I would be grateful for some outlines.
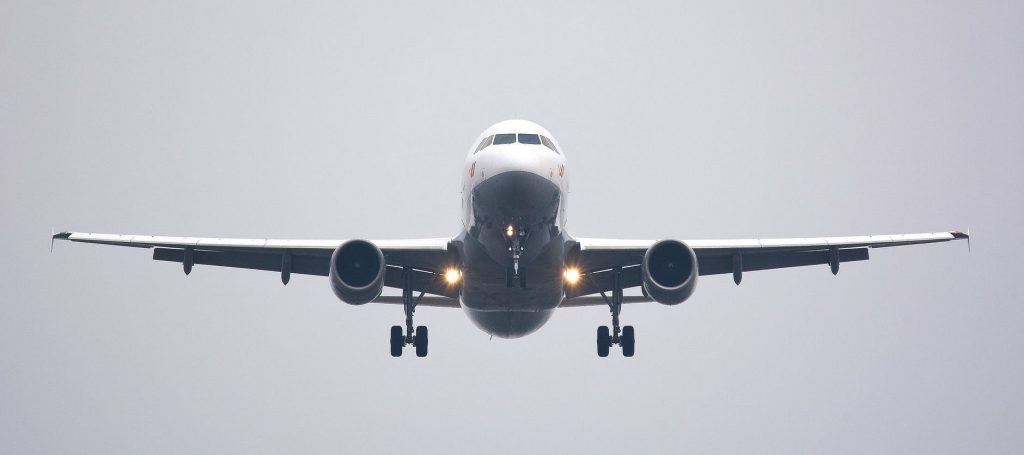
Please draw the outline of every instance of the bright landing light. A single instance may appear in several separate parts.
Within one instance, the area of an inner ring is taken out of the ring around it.
[[[564,277],[567,283],[571,284],[576,284],[580,278],[580,274],[578,269],[571,267],[565,269],[564,273]]]
[[[458,282],[461,277],[461,273],[458,269],[454,268],[448,268],[445,273],[445,277],[446,281],[450,284],[454,284]]]

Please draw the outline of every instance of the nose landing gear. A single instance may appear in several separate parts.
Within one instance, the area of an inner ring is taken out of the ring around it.
[[[512,288],[517,286],[521,288],[526,288],[526,283],[525,278],[520,269],[520,260],[525,248],[523,245],[528,237],[527,229],[510,224],[506,229],[505,234],[509,252],[511,257],[511,264],[506,271],[506,287]]]
[[[426,326],[417,326],[413,332],[413,317],[416,305],[423,296],[423,292],[415,299],[413,299],[412,283],[413,279],[413,273],[411,267],[403,267],[403,305],[406,318],[405,331],[403,335],[403,328],[398,325],[392,326],[390,332],[390,352],[393,357],[401,357],[404,345],[414,345],[417,357],[426,357],[428,352],[428,331]]]
[[[619,316],[623,299],[622,282],[622,272],[621,267],[615,267],[613,271],[614,275],[614,287],[610,301],[603,291],[601,295],[609,306],[612,317],[612,328],[610,332],[608,326],[600,326],[597,330],[597,349],[599,357],[608,357],[611,345],[620,345],[624,357],[632,357],[635,352],[635,331],[633,326],[625,326],[620,329]]]

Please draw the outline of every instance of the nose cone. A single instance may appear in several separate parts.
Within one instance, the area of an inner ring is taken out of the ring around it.
[[[473,189],[473,207],[478,216],[488,216],[503,223],[515,220],[529,225],[549,223],[553,220],[559,206],[561,194],[557,185],[547,179],[546,175],[542,176],[532,172],[520,170],[510,170],[489,177]],[[498,228],[503,229],[504,225]]]
[[[494,176],[502,173],[515,171],[531,173],[549,180],[554,177],[553,171],[559,163],[559,156],[545,147],[537,145],[519,144],[509,144],[488,147],[475,156],[476,170],[483,173],[484,178]]]

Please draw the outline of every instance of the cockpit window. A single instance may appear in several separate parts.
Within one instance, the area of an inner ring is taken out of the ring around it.
[[[511,144],[516,142],[516,134],[497,134],[494,136],[493,145],[500,145]]]
[[[544,146],[557,153],[559,153],[552,141],[548,138],[544,136],[540,136],[540,138]]]
[[[540,145],[541,143],[540,136],[537,134],[518,134],[518,142],[524,144]]]
[[[478,146],[475,152],[473,153],[477,153],[491,144],[494,137],[495,136],[491,135],[484,139]]]
[[[520,133],[518,134],[509,133],[505,134],[498,134],[487,137],[480,143],[474,153],[478,153],[485,148],[491,145],[502,145],[518,143],[533,145],[543,145],[556,153],[560,153],[551,140],[544,136],[537,134],[532,134]]]

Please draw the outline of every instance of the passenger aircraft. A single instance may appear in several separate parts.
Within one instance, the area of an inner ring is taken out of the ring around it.
[[[700,275],[731,274],[737,285],[747,271],[827,264],[835,275],[843,262],[868,260],[868,249],[966,239],[970,236],[958,231],[912,234],[814,238],[718,240],[618,240],[572,237],[565,228],[570,175],[564,151],[547,129],[525,120],[505,120],[486,129],[471,146],[462,172],[461,213],[463,227],[455,237],[411,240],[298,240],[173,237],[60,232],[52,239],[153,249],[154,260],[182,263],[185,275],[197,264],[275,271],[286,285],[292,273],[326,276],[335,295],[347,304],[390,303],[403,305],[406,325],[390,327],[390,355],[400,357],[406,345],[414,346],[417,357],[428,353],[428,329],[421,325],[414,329],[413,316],[417,306],[461,308],[482,331],[504,338],[519,338],[543,327],[556,308],[607,304],[611,313],[611,326],[598,327],[596,340],[598,355],[606,358],[612,345],[619,345],[627,358],[635,354],[635,332],[632,326],[620,327],[619,317],[623,303],[654,302],[677,306],[692,296]],[[401,289],[401,297],[381,295],[384,287]],[[623,291],[640,287],[641,296],[625,296]]]

